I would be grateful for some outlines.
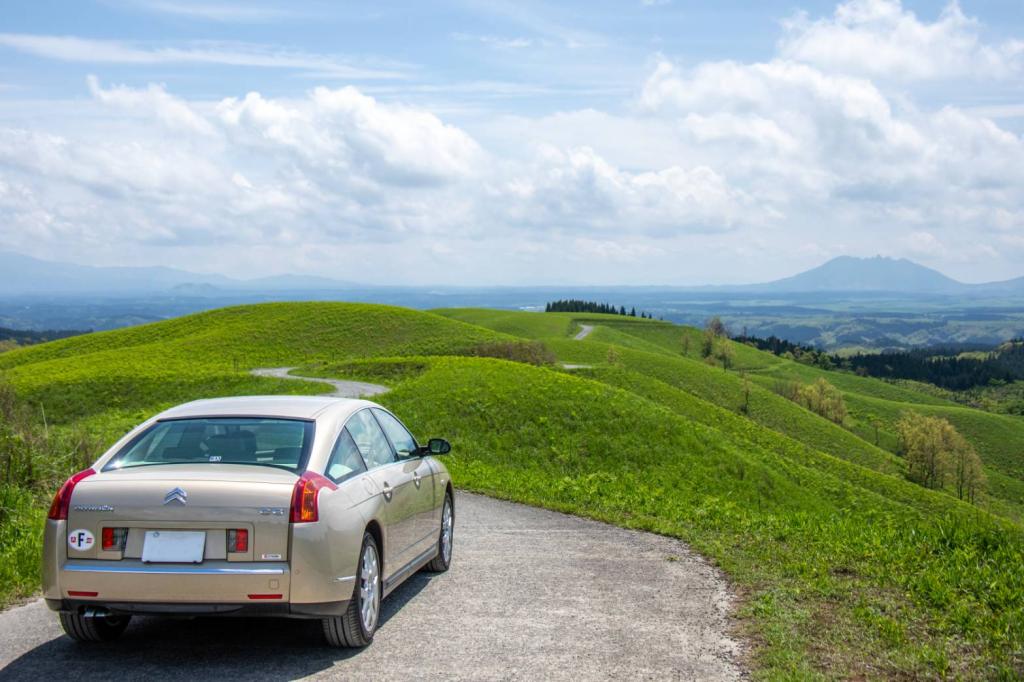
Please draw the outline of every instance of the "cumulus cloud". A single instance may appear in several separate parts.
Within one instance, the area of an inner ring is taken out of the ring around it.
[[[749,197],[708,166],[672,164],[650,170],[626,171],[587,148],[545,145],[516,159],[498,159],[465,131],[420,108],[382,103],[353,87],[312,89],[304,98],[268,98],[256,92],[214,103],[189,102],[156,85],[140,88],[105,86],[92,76],[87,84],[101,113],[99,125],[72,137],[28,129],[0,128],[0,164],[34,202],[8,200],[0,206],[0,213],[44,240],[53,239],[53,225],[77,225],[106,232],[110,238],[139,243],[193,244],[221,242],[286,243],[299,235],[314,240],[396,241],[431,235],[460,236],[546,232],[668,235],[677,233],[727,230],[764,217]]]
[[[757,222],[752,200],[742,192],[730,186],[726,179],[710,168],[702,166],[686,169],[674,166],[655,171],[632,173],[619,169],[587,147],[563,150],[547,145],[539,151],[536,161],[502,186],[499,192],[515,222],[553,229],[571,229],[589,231],[643,232],[651,234],[671,234],[685,231],[714,232],[732,229],[742,220]]]
[[[1024,41],[1010,41],[995,45],[986,44],[980,39],[978,21],[965,15],[956,1],[947,4],[934,22],[922,21],[913,12],[902,7],[900,0],[850,0],[837,6],[832,17],[813,20],[804,12],[797,13],[783,23],[785,34],[779,45],[781,56],[836,71],[899,80],[948,78],[952,77],[1003,78],[1020,73],[1024,63]]]
[[[876,211],[888,206],[915,207],[921,219],[948,222],[966,206],[981,211],[969,224],[979,225],[993,209],[1019,206],[1024,171],[1017,160],[1024,152],[1021,138],[984,118],[950,106],[930,113],[889,97],[873,83],[860,77],[823,72],[813,66],[775,59],[766,63],[744,64],[732,62],[708,63],[684,72],[666,61],[658,65],[642,89],[639,106],[650,115],[675,117],[678,136],[742,187],[761,187],[761,196],[777,196],[788,205],[841,202]]]
[[[143,90],[130,88],[123,86],[115,86],[105,90],[101,86],[97,77],[90,75],[87,79],[88,86],[94,98],[101,102],[143,115],[152,115],[169,128],[209,135],[213,133],[213,127],[190,107],[188,103],[167,93],[163,86],[152,84]]]

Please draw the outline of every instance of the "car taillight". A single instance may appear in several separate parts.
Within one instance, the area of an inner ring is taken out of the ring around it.
[[[230,553],[246,553],[248,550],[248,529],[229,529],[227,532],[227,551]]]
[[[325,488],[334,490],[338,487],[328,479],[321,475],[308,471],[303,473],[295,485],[293,493],[290,522],[295,523],[318,521],[318,494],[320,489]]]
[[[70,501],[75,485],[83,479],[96,473],[93,469],[90,468],[79,472],[68,478],[55,495],[48,514],[48,518],[52,520],[66,520],[68,516]]]
[[[123,551],[128,532],[128,528],[113,528],[103,527],[101,534],[102,542],[101,546],[103,551]]]

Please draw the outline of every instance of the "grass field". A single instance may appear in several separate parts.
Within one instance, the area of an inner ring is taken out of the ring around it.
[[[447,434],[454,446],[448,462],[457,486],[682,538],[722,567],[741,595],[739,626],[754,643],[752,661],[758,678],[944,677],[1015,679],[1024,672],[1024,534],[1016,521],[1015,488],[1022,479],[1013,451],[1018,422],[986,422],[989,416],[913,390],[851,375],[827,374],[851,403],[851,429],[834,424],[773,393],[770,383],[780,378],[814,379],[818,373],[748,347],[736,347],[736,369],[726,372],[699,359],[700,331],[665,323],[614,316],[523,313],[470,309],[424,313],[390,307],[327,303],[263,305],[221,310],[136,328],[59,341],[0,355],[0,371],[32,414],[46,410],[48,435],[30,473],[6,478],[0,488],[0,575],[6,600],[30,593],[37,582],[40,526],[52,490],[60,479],[137,421],[169,404],[203,396],[257,392],[318,392],[322,385],[250,377],[254,366],[302,365],[301,374],[371,380],[394,387],[380,398],[420,434]],[[859,428],[868,410],[889,418],[910,406],[921,411],[953,411],[994,475],[1006,484],[993,490],[998,503],[979,508],[905,481],[903,461]],[[515,339],[541,340],[564,362],[590,365],[574,371],[470,356],[478,346]],[[596,327],[583,342],[571,339],[583,321]]]

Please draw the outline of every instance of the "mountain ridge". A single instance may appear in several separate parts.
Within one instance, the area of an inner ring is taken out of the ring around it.
[[[289,273],[246,279],[240,279],[218,274],[203,274],[166,266],[97,266],[45,260],[9,251],[0,251],[0,292],[6,295],[117,294],[162,294],[206,297],[232,293],[308,292],[387,288],[318,276]],[[877,256],[867,258],[846,255],[836,257],[814,268],[778,280],[750,284],[688,286],[672,286],[640,285],[644,287],[695,291],[807,293],[842,292],[861,293],[886,292],[945,295],[968,294],[1024,294],[1024,276],[1002,281],[972,284],[958,281],[934,269],[904,258]],[[488,289],[579,289],[595,288],[584,285],[558,286],[538,284],[533,286],[482,287]]]

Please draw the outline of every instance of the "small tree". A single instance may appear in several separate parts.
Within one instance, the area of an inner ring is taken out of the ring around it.
[[[617,349],[613,346],[609,346],[606,356],[606,360],[608,364],[613,365],[618,365],[621,361],[621,356]]]
[[[809,410],[842,426],[847,415],[847,411],[842,394],[838,389],[823,378],[820,378],[812,384],[800,387],[797,393],[797,401]]]
[[[954,485],[959,499],[968,501],[973,504],[981,492],[985,489],[987,482],[979,456],[969,442],[950,425],[950,443],[952,458],[952,473]]]
[[[706,321],[705,330],[710,332],[714,337],[728,337],[728,331],[725,325],[719,316],[714,316]]]
[[[721,364],[724,370],[730,369],[733,363],[735,357],[735,353],[731,342],[726,338],[718,338],[714,345],[714,356]]]
[[[947,480],[951,480],[959,498],[974,502],[983,491],[986,483],[980,460],[975,450],[950,422],[943,418],[926,416],[913,412],[906,412],[897,423],[900,450],[907,462],[909,478],[929,488],[942,488]]]
[[[702,357],[706,359],[715,356],[719,339],[723,339],[727,337],[727,330],[724,324],[718,316],[714,316],[706,321],[702,340],[701,351]]]

